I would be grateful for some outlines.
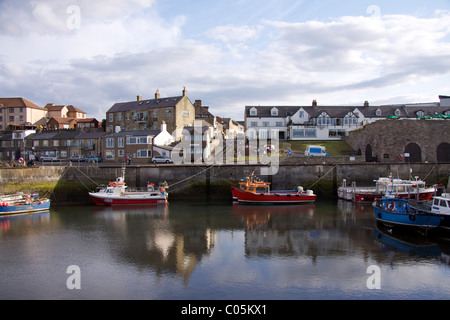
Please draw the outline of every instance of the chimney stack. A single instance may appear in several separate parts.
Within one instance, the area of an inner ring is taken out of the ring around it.
[[[318,106],[317,105],[317,101],[315,100],[313,100],[312,105],[314,107]]]
[[[155,99],[160,99],[160,95],[159,90],[158,88],[155,94]]]
[[[137,96],[137,101],[142,101],[142,96],[140,95]]]
[[[187,92],[186,87],[185,85],[183,91],[183,96],[186,97],[187,96]]]
[[[364,107],[369,107],[369,102],[367,101],[364,102]]]

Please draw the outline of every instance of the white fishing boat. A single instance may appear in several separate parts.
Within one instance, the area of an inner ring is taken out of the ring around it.
[[[107,186],[102,188],[96,192],[90,192],[89,195],[96,205],[104,205],[108,206],[115,205],[148,205],[167,204],[168,193],[167,190],[168,186],[167,183],[162,183],[157,187],[152,183],[148,183],[146,189],[132,191],[127,188],[125,181],[125,167],[122,170],[122,176],[117,178],[115,182],[110,182]]]

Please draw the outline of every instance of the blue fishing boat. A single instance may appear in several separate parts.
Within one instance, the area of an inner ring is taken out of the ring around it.
[[[373,206],[375,217],[378,221],[388,226],[395,226],[393,225],[419,228],[424,229],[432,229],[438,227],[442,220],[441,216],[433,213],[430,211],[423,208],[417,203],[412,203],[406,199],[397,198],[388,196],[384,196],[373,203]]]
[[[18,193],[11,195],[5,195],[0,197],[0,216],[5,216],[17,214],[32,213],[34,212],[47,211],[50,209],[50,199],[40,199],[38,194],[28,194]]]

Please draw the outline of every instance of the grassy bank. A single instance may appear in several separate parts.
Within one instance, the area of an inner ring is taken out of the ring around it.
[[[336,156],[349,155],[354,151],[346,142],[342,141],[287,141],[285,142],[280,142],[280,147],[286,146],[290,145],[291,151],[305,152],[307,145],[316,145],[325,147],[327,152],[332,156]]]

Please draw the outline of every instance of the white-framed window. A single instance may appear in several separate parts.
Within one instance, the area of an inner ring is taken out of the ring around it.
[[[257,111],[256,108],[252,108],[251,110],[250,108],[250,116],[256,116],[257,115]]]
[[[421,110],[416,112],[416,116],[419,117],[419,118],[424,116],[426,114]]]
[[[396,109],[395,114],[395,116],[400,116],[400,114],[401,114],[399,109]]]
[[[114,160],[115,158],[115,151],[113,150],[106,150],[105,153],[105,159],[110,160]]]
[[[114,148],[114,138],[106,138],[106,147],[109,148]]]
[[[277,108],[273,108],[272,110],[271,108],[271,115],[274,116],[278,116],[278,109]]]
[[[258,126],[258,122],[251,122],[250,125],[250,127],[257,127]]]
[[[148,149],[139,149],[141,150],[137,150],[137,158],[151,158],[152,156],[152,150]]]
[[[113,117],[114,119],[113,115],[114,117],[113,113],[110,113],[109,116],[109,122],[113,122]]]
[[[124,146],[124,138],[122,137],[120,138],[118,138],[118,148],[123,148]]]
[[[150,138],[146,136],[144,137],[127,137],[127,143],[128,145],[135,144],[149,144],[149,142]]]
[[[380,109],[377,109],[376,112],[376,116],[381,116],[382,113]]]

